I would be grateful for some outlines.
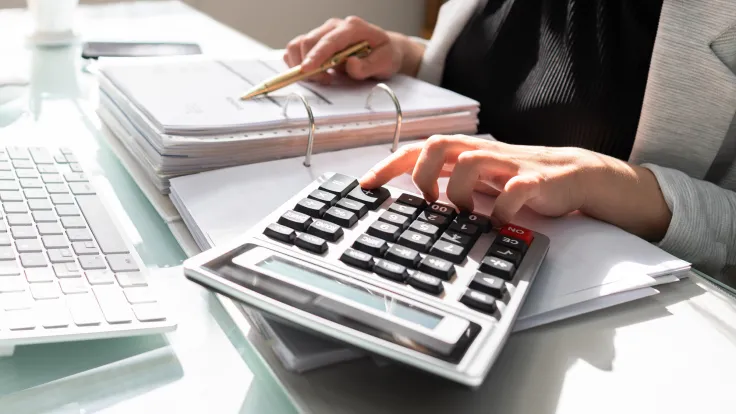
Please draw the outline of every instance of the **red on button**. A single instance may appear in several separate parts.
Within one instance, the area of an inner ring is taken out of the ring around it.
[[[506,236],[515,238],[520,240],[524,242],[527,246],[531,244],[534,236],[532,231],[522,227],[510,224],[500,230],[500,234]]]

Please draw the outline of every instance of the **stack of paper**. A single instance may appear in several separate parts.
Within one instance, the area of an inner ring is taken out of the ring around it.
[[[551,246],[515,327],[517,331],[623,303],[658,293],[652,286],[676,281],[688,272],[690,265],[651,244],[616,227],[579,214],[557,219],[544,218],[525,210],[514,219],[515,223],[547,235],[551,240]],[[310,168],[302,166],[300,158],[279,160],[265,163],[228,168],[172,179],[170,197],[202,251],[228,241],[244,232],[324,172],[340,172],[358,177],[390,153],[388,145],[378,145],[316,155]],[[313,346],[308,350],[288,345],[300,343],[291,336],[304,337],[305,333],[284,327],[269,336],[282,336],[277,353],[287,366],[312,367],[319,365],[315,360],[328,361],[328,356],[352,358],[356,355],[343,348],[340,355],[330,344],[324,347],[333,351],[317,353]],[[491,214],[493,198],[477,194],[474,198],[477,211],[482,214]],[[394,178],[390,185],[412,192],[417,192],[409,175]],[[446,180],[441,180],[440,190],[446,185]],[[448,202],[443,193],[441,199]]]
[[[314,153],[388,142],[393,139],[397,119],[395,104],[384,90],[375,90],[368,108],[367,100],[378,81],[357,82],[343,76],[328,86],[303,81],[246,102],[238,98],[253,85],[286,69],[286,65],[280,60],[258,59],[217,59],[205,56],[159,58],[102,60],[96,68],[100,82],[99,116],[144,169],[148,177],[162,193],[167,193],[169,178],[222,167],[303,155],[306,149],[309,127],[307,112],[299,98],[286,103],[295,92],[304,96],[310,104],[315,120]],[[401,137],[409,139],[444,133],[474,133],[477,129],[478,102],[453,92],[407,76],[396,76],[386,82],[398,99],[402,111]]]

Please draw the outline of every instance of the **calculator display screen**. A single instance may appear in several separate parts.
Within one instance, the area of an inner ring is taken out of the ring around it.
[[[387,313],[399,318],[422,326],[428,329],[434,329],[441,321],[442,317],[411,306],[376,292],[360,287],[349,285],[325,275],[277,256],[271,256],[259,262],[256,266],[275,272],[286,278],[314,287],[351,300],[379,311]]]

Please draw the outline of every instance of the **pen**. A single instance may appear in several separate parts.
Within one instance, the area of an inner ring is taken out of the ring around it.
[[[316,69],[308,72],[301,72],[301,64],[287,71],[264,81],[247,91],[245,95],[241,96],[240,100],[246,100],[256,96],[274,91],[314,75],[325,71],[342,63],[348,58],[352,56],[363,57],[370,53],[371,49],[367,41],[363,41],[348,48],[334,55],[328,60]]]

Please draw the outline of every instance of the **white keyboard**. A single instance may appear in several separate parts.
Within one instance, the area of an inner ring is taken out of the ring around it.
[[[154,291],[148,284],[145,269],[135,251],[123,237],[71,151],[63,148],[57,149],[38,147],[0,147],[0,203],[2,207],[0,223],[0,347],[5,348],[23,344],[104,338],[171,331],[177,327],[160,304]]]

